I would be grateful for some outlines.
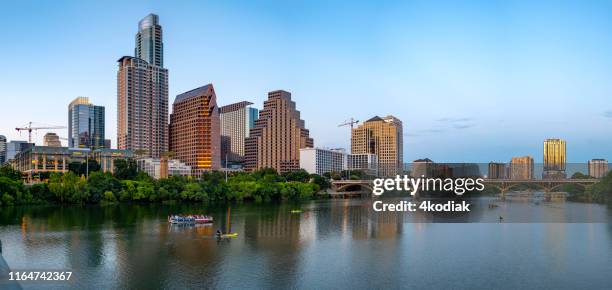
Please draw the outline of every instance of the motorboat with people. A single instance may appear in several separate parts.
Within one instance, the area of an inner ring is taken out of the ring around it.
[[[213,217],[205,215],[172,215],[168,217],[168,222],[172,224],[203,224],[212,223],[213,221]]]

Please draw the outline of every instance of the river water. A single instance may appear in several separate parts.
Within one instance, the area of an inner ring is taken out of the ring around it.
[[[0,207],[0,238],[3,243],[3,257],[13,270],[61,270],[74,272],[70,282],[24,282],[20,285],[26,289],[52,289],[59,286],[80,289],[133,288],[271,288],[276,289],[379,288],[510,289],[524,288],[569,289],[612,289],[612,210],[604,205],[556,201],[535,203],[529,200],[498,201],[492,198],[479,198],[472,201],[473,211],[463,214],[377,213],[372,210],[372,201],[368,199],[315,201],[299,204],[247,204],[209,207],[198,205],[142,205],[47,207]],[[172,226],[167,223],[167,215],[175,213],[209,213],[215,218],[214,224],[207,226]],[[218,240],[213,236],[217,229],[239,233],[237,238]]]

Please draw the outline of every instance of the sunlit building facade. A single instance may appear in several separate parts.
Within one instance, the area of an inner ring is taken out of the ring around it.
[[[545,139],[543,148],[544,164],[543,179],[561,179],[566,178],[566,142],[561,139]]]
[[[352,129],[351,144],[351,154],[375,154],[378,159],[378,176],[394,176],[403,172],[403,126],[401,121],[397,118],[393,116],[387,116],[383,118],[376,116]]]
[[[516,180],[527,180],[534,179],[534,159],[530,156],[525,156],[521,157],[514,157],[511,159],[508,171],[508,178]]]
[[[216,170],[220,168],[221,158],[220,125],[219,109],[216,102],[216,96],[212,83],[204,86],[184,93],[177,96],[173,104],[173,112],[170,118],[170,151],[175,154],[175,158],[183,162],[187,165],[191,167],[193,175],[198,176],[205,171]]]
[[[314,147],[314,143],[313,139],[309,137],[309,132],[305,127],[305,123],[300,117],[300,113],[296,108],[295,102],[291,100],[291,93],[281,90],[268,92],[268,99],[264,103],[263,109],[259,113],[259,119],[255,120],[255,125],[250,131],[249,137],[245,141],[245,159],[244,166],[246,170],[255,170],[265,168],[272,168],[281,173],[293,171],[300,169],[300,148]]]

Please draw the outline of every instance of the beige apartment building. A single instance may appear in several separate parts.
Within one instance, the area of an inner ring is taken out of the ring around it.
[[[396,117],[390,115],[383,118],[376,116],[361,124],[357,127],[352,129],[351,144],[351,154],[376,154],[378,162],[378,172],[379,176],[394,176],[403,172],[403,129],[402,122]]]
[[[296,108],[296,104],[291,99],[291,93],[281,90],[268,92],[268,99],[264,103],[263,109],[259,112],[259,116],[245,141],[245,157],[244,166],[246,170],[255,170],[265,168],[272,168],[281,173],[298,170],[300,167],[300,148],[314,147],[314,143],[313,139],[309,137],[309,132],[305,127],[305,123],[300,117],[300,113]]]

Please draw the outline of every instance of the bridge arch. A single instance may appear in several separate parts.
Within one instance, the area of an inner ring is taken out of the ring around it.
[[[346,191],[351,187],[359,187],[363,190],[364,188],[370,191],[371,192],[373,191],[373,187],[368,184],[362,183],[346,183],[348,184],[343,184],[337,187],[336,190],[338,192]]]

